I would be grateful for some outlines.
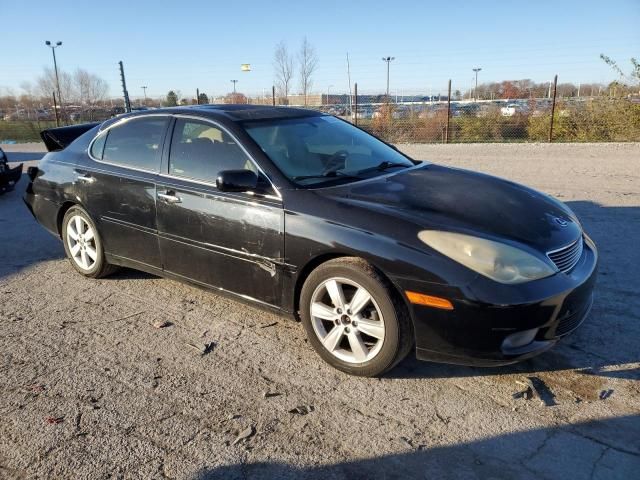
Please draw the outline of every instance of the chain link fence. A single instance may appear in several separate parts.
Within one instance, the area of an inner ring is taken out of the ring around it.
[[[288,105],[315,109],[335,115],[360,127],[391,143],[537,142],[640,142],[640,97],[616,97],[603,95],[582,97],[556,97],[552,89],[550,97],[482,100],[448,100],[447,96],[396,99],[384,96],[358,95],[321,95],[320,104],[312,105],[289,100]],[[284,104],[283,100],[273,97],[271,104]]]
[[[352,123],[391,143],[518,142],[579,142],[640,141],[640,95],[616,96],[614,89],[602,91],[591,89],[591,95],[567,94],[558,86],[558,90],[551,85],[542,92],[530,92],[528,98],[494,98],[486,92],[481,92],[477,100],[473,89],[461,94],[455,84],[446,89],[444,95],[407,95],[359,94],[355,83],[353,93],[332,93],[278,96],[274,87],[255,95],[236,93],[219,96],[203,96],[209,103],[243,103],[310,108],[334,115]],[[39,131],[55,126],[54,108],[41,105],[37,108],[13,107],[0,115],[0,141],[39,141]],[[80,106],[66,105],[60,120],[65,124],[99,121],[124,113],[121,99],[112,99],[90,108]],[[162,107],[161,98],[132,102],[137,109]],[[195,104],[201,95],[199,91],[194,98],[184,97],[179,101],[185,104]]]
[[[423,106],[389,104],[378,107],[368,118],[358,119],[358,125],[393,143],[460,142],[533,142],[550,141],[573,142],[618,141],[640,141],[640,104],[635,104],[625,99],[589,99],[582,101],[560,101],[553,105],[544,100],[531,99],[527,101],[509,102],[477,102],[436,104]]]

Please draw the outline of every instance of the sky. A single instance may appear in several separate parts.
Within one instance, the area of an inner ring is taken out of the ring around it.
[[[305,36],[317,51],[318,66],[313,79],[313,92],[347,93],[349,89],[346,57],[349,53],[351,82],[357,82],[361,93],[383,92],[386,87],[386,66],[382,56],[394,56],[390,72],[390,94],[445,93],[448,78],[452,79],[453,89],[465,90],[473,86],[473,67],[480,67],[479,82],[526,78],[545,83],[558,74],[560,82],[584,83],[613,81],[617,75],[599,58],[600,52],[614,58],[628,71],[631,57],[640,58],[640,0],[577,1],[571,0],[519,2],[504,0],[433,2],[426,0],[365,1],[359,0],[287,1],[283,0],[171,1],[111,0],[107,2],[76,1],[0,0],[0,95],[11,89],[20,94],[23,81],[34,81],[53,60],[45,40],[64,42],[56,51],[59,69],[71,72],[81,67],[107,80],[112,97],[121,95],[118,61],[123,60],[130,97],[142,97],[144,84],[149,97],[159,98],[172,88],[194,97],[196,88],[210,95],[223,95],[233,89],[231,79],[238,79],[237,90],[252,95],[269,94],[274,81],[273,56],[276,44],[283,40],[295,54]],[[251,63],[251,72],[241,72],[240,64]],[[300,91],[295,77],[293,91]]]

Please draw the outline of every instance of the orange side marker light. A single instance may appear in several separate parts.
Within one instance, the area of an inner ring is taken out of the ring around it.
[[[448,300],[443,298],[432,296],[410,291],[405,291],[406,296],[412,304],[422,305],[446,310],[453,310],[454,308],[452,303]]]

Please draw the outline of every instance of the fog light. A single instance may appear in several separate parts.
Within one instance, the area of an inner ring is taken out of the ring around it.
[[[511,334],[505,338],[502,344],[502,349],[512,349],[524,346],[532,342],[534,339],[539,329],[535,327],[535,329],[526,330]]]

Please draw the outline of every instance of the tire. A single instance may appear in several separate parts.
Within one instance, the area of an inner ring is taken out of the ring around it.
[[[353,257],[342,257],[322,264],[312,271],[303,286],[300,299],[301,319],[311,344],[318,354],[328,363],[337,369],[352,375],[372,377],[381,375],[392,368],[408,354],[414,343],[413,327],[406,306],[390,282],[370,264],[361,259]]]
[[[107,263],[105,257],[101,239],[95,224],[87,212],[79,206],[73,206],[65,213],[62,224],[61,234],[66,255],[75,270],[84,276],[90,278],[101,278],[112,274],[118,268]]]

